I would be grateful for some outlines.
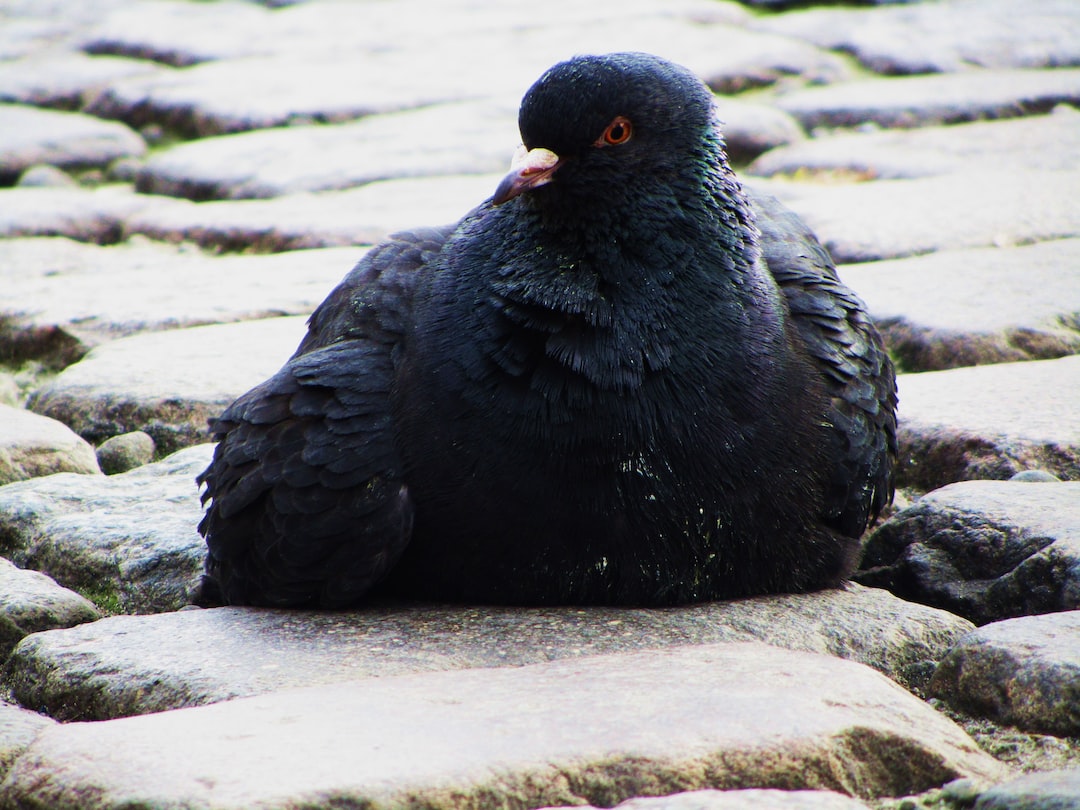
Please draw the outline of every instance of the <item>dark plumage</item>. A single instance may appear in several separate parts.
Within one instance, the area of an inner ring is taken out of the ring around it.
[[[851,572],[861,532],[891,497],[895,442],[895,384],[892,366],[859,299],[839,281],[829,256],[797,218],[774,201],[744,192],[726,163],[709,90],[688,71],[646,54],[575,58],[552,68],[528,91],[520,111],[523,151],[494,196],[452,227],[399,234],[371,251],[313,314],[307,336],[279,374],[241,397],[212,425],[220,445],[203,476],[208,585],[231,603],[340,606],[377,591],[420,598],[532,603],[665,604],[832,586]]]

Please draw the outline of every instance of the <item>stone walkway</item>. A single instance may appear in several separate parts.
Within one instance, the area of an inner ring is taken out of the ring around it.
[[[0,0],[0,660],[0,808],[414,806],[453,808],[590,806],[648,810],[704,808],[1080,808],[1080,75],[1080,5],[1070,0],[956,0],[781,10],[783,4],[703,0],[284,2],[165,0]],[[857,582],[837,591],[657,610],[521,609],[383,603],[347,613],[186,608],[203,561],[195,475],[209,460],[205,419],[276,370],[297,344],[307,315],[373,242],[402,227],[449,223],[491,194],[517,143],[516,108],[522,93],[548,65],[578,52],[646,49],[689,66],[715,89],[730,153],[745,182],[777,195],[813,226],[873,313],[900,368],[901,490],[894,513],[869,536]]]

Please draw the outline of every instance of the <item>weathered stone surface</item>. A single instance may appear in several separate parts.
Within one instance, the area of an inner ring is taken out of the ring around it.
[[[128,3],[121,5],[100,19],[84,36],[83,47],[90,53],[115,54],[152,60],[172,65],[191,65],[205,60],[258,53],[272,30],[273,24],[272,14],[266,9],[255,4],[239,2],[224,2],[211,6],[171,1],[156,3]]]
[[[113,611],[140,612],[177,609],[188,603],[189,593],[199,584],[205,547],[195,529],[201,513],[194,478],[210,461],[211,445],[201,445],[121,475],[93,477],[63,474],[0,486],[0,551],[22,566],[39,570]]]
[[[392,15],[371,4],[334,5],[334,28],[326,26],[326,11],[315,7],[291,9],[271,16],[248,7],[241,14],[252,17],[240,36],[224,33],[232,22],[206,11],[178,10],[182,4],[159,3],[106,20],[88,46],[92,51],[148,56],[176,65],[204,64],[113,84],[94,101],[91,111],[139,125],[153,119],[188,135],[203,136],[285,124],[295,120],[341,121],[361,115],[479,97],[516,101],[537,76],[551,64],[574,54],[638,49],[681,60],[719,90],[734,91],[794,76],[817,82],[845,79],[851,71],[839,57],[795,39],[750,30],[728,22],[745,19],[746,13],[730,4],[699,2],[662,6],[654,4],[549,4],[541,16],[522,6],[485,7],[482,18],[470,4],[411,4],[427,23],[421,31],[412,23],[410,12],[398,2]],[[485,60],[470,58],[482,51]]]
[[[0,663],[4,660],[17,643],[28,634],[51,629],[68,627],[100,618],[100,614],[91,602],[71,590],[61,587],[51,578],[37,571],[20,569],[6,559],[0,558]]]
[[[665,3],[599,0],[586,4],[565,0],[549,0],[543,16],[521,4],[485,4],[481,15],[470,0],[448,0],[435,4],[422,0],[397,0],[392,10],[370,4],[307,2],[271,13],[244,3],[226,3],[222,9],[194,6],[181,2],[159,2],[143,5],[126,4],[101,22],[86,36],[86,48],[154,59],[173,65],[189,65],[210,60],[294,53],[354,55],[361,52],[376,55],[397,51],[436,52],[441,57],[447,42],[466,41],[472,36],[487,36],[490,51],[499,44],[490,36],[496,32],[514,40],[534,28],[556,41],[575,29],[591,25],[594,34],[604,34],[614,15],[624,25],[644,20],[654,24],[690,21],[701,23],[742,23],[750,17],[737,3],[708,0],[681,0]],[[450,64],[457,70],[468,70],[468,66],[433,60],[415,65],[414,70],[426,75]],[[274,0],[264,5],[292,5]],[[334,24],[326,23],[330,13]]]
[[[143,76],[165,70],[159,66],[145,61],[111,56],[93,56],[78,52],[48,50],[42,54],[22,60],[0,62],[0,101],[70,109],[80,109],[95,96],[113,83],[136,76]]]
[[[757,28],[807,39],[822,47],[851,52],[868,68],[886,74],[967,71],[974,65],[985,67],[1055,67],[1080,64],[1080,17],[1070,0],[1029,0],[1019,15],[1009,0],[957,0],[947,3],[913,3],[872,9],[822,8],[758,18],[752,25]]]
[[[616,810],[863,810],[868,806],[855,799],[832,791],[792,791],[749,789],[723,791],[713,790],[691,791],[662,796],[635,798],[616,805]],[[585,808],[579,806],[577,810],[599,810],[592,806]],[[569,806],[546,810],[570,810]]]
[[[845,133],[801,141],[771,150],[753,162],[747,171],[766,176],[785,174],[849,173],[860,177],[892,179],[930,176],[961,171],[983,170],[993,172],[1005,168],[1029,168],[1047,170],[1069,170],[1080,164],[1080,111],[1062,104],[1050,114],[1003,120],[966,123],[947,127]]]
[[[207,440],[207,419],[215,417],[238,396],[274,374],[293,352],[306,331],[306,317],[284,317],[141,334],[101,344],[30,397],[30,409],[64,422],[94,445],[121,433],[142,430],[151,436],[162,454]]]
[[[70,168],[94,166],[103,166],[120,157],[142,156],[147,146],[140,136],[121,123],[104,121],[78,113],[54,111],[13,104],[0,104],[0,183],[12,183],[27,168],[36,164],[48,164]]]
[[[718,114],[721,122],[728,155],[732,163],[744,163],[769,150],[804,140],[806,136],[799,124],[793,117],[769,105],[744,101],[734,98],[721,96],[716,99]]]
[[[1048,772],[1027,774],[991,788],[981,795],[975,805],[974,810],[1080,810],[1080,768]]]
[[[976,716],[987,716],[1026,730],[1071,737],[1080,736],[1080,609],[1067,612],[1011,619],[978,628],[960,641],[941,662],[930,684],[931,693]]]
[[[360,56],[296,54],[213,61],[180,70],[165,70],[112,83],[89,104],[88,111],[103,117],[120,119],[138,128],[154,122],[187,137],[197,138],[293,124],[340,122],[372,115],[456,101],[479,94],[441,80],[447,73],[431,73],[430,82],[418,83],[414,74],[384,56],[368,54]],[[439,144],[441,137],[427,141],[429,145]],[[308,159],[318,156],[318,151],[307,152]],[[359,133],[353,147],[363,142]]]
[[[88,474],[100,474],[100,470],[92,447],[63,423],[20,408],[0,404],[0,485],[61,472]]]
[[[15,362],[31,359],[59,368],[76,361],[101,342],[141,332],[286,315],[309,314],[365,253],[358,249],[296,251],[273,256],[243,255],[211,256],[188,245],[154,244],[140,237],[107,248],[60,237],[0,240],[0,283],[5,291],[0,303],[0,356]]]
[[[219,701],[295,687],[420,672],[479,667],[518,666],[550,660],[689,644],[759,640],[792,649],[836,655],[867,664],[903,682],[924,685],[938,659],[973,626],[959,617],[897,599],[883,591],[851,585],[846,590],[753,599],[661,610],[589,608],[534,609],[376,604],[348,613],[219,608],[146,616],[120,616],[60,633],[42,633],[22,642],[9,663],[8,680],[24,705],[42,707],[64,719],[106,719]]]
[[[839,263],[852,263],[964,248],[1013,245],[1071,237],[1080,232],[1080,206],[1076,206],[1074,189],[1080,185],[1080,171],[1001,170],[997,171],[959,172],[942,176],[832,185],[749,179],[747,184],[774,194],[801,215]]]
[[[272,197],[295,192],[338,189],[398,177],[504,171],[520,138],[516,129],[516,108],[487,103],[466,102],[372,117],[346,124],[280,128],[189,142],[153,155],[140,171],[136,187],[141,191],[173,195],[195,199]]]
[[[197,203],[178,199],[130,217],[126,223],[127,232],[169,241],[191,240],[207,247],[276,251],[377,243],[396,231],[412,227],[451,224],[492,195],[503,173],[488,175],[456,176],[395,180],[373,183],[344,191],[296,194],[268,200],[244,200]]]
[[[127,472],[152,461],[156,448],[153,438],[141,431],[134,431],[112,437],[101,444],[96,450],[98,461],[103,472],[110,475]]]
[[[1047,112],[1059,104],[1080,102],[1080,68],[1067,68],[1056,70],[988,70],[951,74],[862,80],[797,90],[776,98],[778,107],[794,116],[809,130],[821,127],[850,127],[869,122],[891,127],[907,127],[954,123],[991,118],[1005,118]]]
[[[1026,614],[1080,609],[1080,482],[1030,483],[1011,481],[966,481],[935,490],[893,516],[873,533],[866,544],[860,581],[889,589],[903,597],[949,610],[980,624]]]
[[[91,724],[74,724],[45,729],[12,768],[0,791],[0,804],[93,810],[138,804],[225,808],[298,806],[328,803],[392,806],[406,801],[442,808],[513,803],[525,806],[589,802],[608,806],[638,794],[746,785],[791,789],[828,789],[861,796],[901,795],[941,784],[958,775],[999,777],[1003,769],[956,726],[876,672],[847,662],[752,643],[671,649],[509,668],[419,674],[289,691],[207,706]]]
[[[1080,388],[1080,355],[1053,360],[1001,364],[904,375],[899,377],[900,453],[903,461],[898,470],[898,484],[928,491],[955,481],[981,478],[1006,479],[1025,469],[1044,469],[1065,480],[1080,481],[1080,410],[1076,406],[1076,393]]]
[[[2,780],[7,771],[20,754],[24,751],[43,728],[57,724],[50,718],[0,701],[0,780]]]
[[[167,198],[159,200],[149,195],[135,195],[129,188],[110,186],[94,190],[55,188],[22,188],[0,189],[0,238],[35,236],[66,236],[83,241],[110,243],[119,240],[126,219],[136,212],[163,202],[167,204],[176,202]]]
[[[75,178],[66,172],[53,166],[44,164],[37,164],[23,171],[16,182],[16,186],[23,187],[77,188],[80,184]]]
[[[903,371],[939,370],[953,367],[1059,357],[1080,352],[1080,274],[1068,270],[1080,266],[1080,239],[1050,241],[1028,246],[947,251],[917,257],[841,266],[840,275],[865,301],[894,358]]]

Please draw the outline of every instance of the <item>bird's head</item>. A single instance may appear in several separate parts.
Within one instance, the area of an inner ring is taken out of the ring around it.
[[[492,201],[498,206],[523,194],[564,205],[576,199],[585,202],[616,201],[637,189],[675,182],[686,176],[702,177],[703,171],[723,165],[722,141],[716,128],[711,91],[687,69],[645,53],[617,53],[600,56],[579,56],[551,67],[526,93],[519,112],[519,128],[523,140],[509,172],[499,185]]]

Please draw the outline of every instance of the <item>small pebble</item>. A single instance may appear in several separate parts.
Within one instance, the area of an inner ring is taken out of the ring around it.
[[[156,449],[153,439],[143,431],[135,431],[113,437],[102,443],[96,450],[99,466],[107,475],[111,475],[125,472],[148,463],[152,460]]]
[[[58,188],[78,186],[78,182],[64,171],[54,166],[45,164],[39,164],[27,168],[18,179],[17,186],[22,187],[53,187]]]
[[[1009,480],[1021,482],[1060,482],[1060,479],[1051,473],[1043,470],[1024,470],[1013,475]]]

